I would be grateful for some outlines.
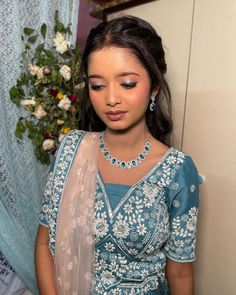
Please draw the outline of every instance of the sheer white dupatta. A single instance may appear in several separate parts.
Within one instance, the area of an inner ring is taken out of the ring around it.
[[[98,142],[100,133],[91,133],[87,132],[82,139],[67,179],[63,193],[59,210],[59,214],[57,224],[55,262],[55,271],[57,290],[57,295],[87,295],[91,294],[94,253],[93,224],[94,206],[97,175],[97,162]]]

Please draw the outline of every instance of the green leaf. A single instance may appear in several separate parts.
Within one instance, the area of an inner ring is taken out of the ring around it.
[[[41,65],[46,65],[47,64],[46,59],[47,58],[43,55],[40,55],[38,58],[38,64]]]
[[[21,81],[20,82],[21,85],[26,85],[28,81],[27,76],[25,72],[22,72],[20,76]]]
[[[25,44],[25,49],[26,51],[30,49],[30,45],[29,44]]]
[[[51,50],[47,50],[45,49],[44,51],[48,57],[53,56],[54,56],[53,52]]]
[[[45,39],[47,30],[47,26],[44,22],[41,27],[41,33],[44,39]]]
[[[56,70],[53,69],[52,73],[51,74],[51,79],[54,83],[57,79],[58,74]]]
[[[55,23],[54,29],[55,33],[58,32],[64,33],[64,34],[68,33],[69,29],[68,31],[68,27],[65,27],[63,23],[59,21],[59,15],[58,11],[55,11],[55,17],[54,15]]]
[[[29,129],[28,127],[28,138],[32,140],[35,136],[35,132],[34,129]]]
[[[18,87],[18,93],[21,98],[25,96],[25,95],[24,91],[22,87]]]
[[[23,88],[22,85],[26,85],[28,84],[28,80],[17,79],[16,87],[17,89],[17,94],[16,96],[21,98],[25,96],[25,93]],[[22,74],[24,74],[23,72]]]
[[[14,86],[10,89],[10,98],[12,99],[16,98],[14,97],[17,96],[18,92],[17,88]]]
[[[60,75],[62,74],[58,75],[57,79],[57,83],[60,85],[62,83],[63,79],[64,78]]]
[[[48,64],[52,65],[56,65],[54,66],[58,65],[58,60],[54,53],[53,52],[49,50],[45,50],[45,54],[46,54],[48,60]]]
[[[38,147],[37,149],[37,146],[34,150],[36,156],[39,161],[43,164],[44,164],[48,165],[50,162],[50,158],[48,153],[43,150],[43,149]]]
[[[35,133],[36,137],[35,135],[33,139],[32,140],[32,141],[36,148],[42,149],[42,145],[45,138],[43,137],[42,132],[40,129],[36,130],[35,128]]]
[[[25,122],[28,129],[34,131],[33,122],[31,121],[27,121]]]
[[[34,44],[36,42],[38,35],[35,35],[30,37],[29,36],[28,41],[29,43]]]
[[[70,28],[71,24],[66,28],[67,33],[70,35],[72,35],[72,32]]]
[[[34,29],[27,27],[26,26],[23,30],[26,35],[30,36],[34,31]]]
[[[66,31],[66,29],[63,23],[59,22],[57,22],[55,26],[55,31],[58,32],[65,33]]]
[[[15,86],[13,86],[10,90],[9,95],[10,93],[10,98],[14,104],[15,103],[17,106],[21,106],[20,105],[21,96],[17,87]]]
[[[35,50],[37,54],[41,53],[41,52],[44,48],[44,43],[40,44],[36,47],[36,49]]]
[[[17,123],[15,132],[15,136],[20,139],[24,138],[23,137],[23,135],[26,129],[25,123],[25,119],[24,118],[20,118],[18,122]]]
[[[27,52],[25,50],[21,55],[24,60],[27,59]]]
[[[59,14],[57,9],[55,12],[54,19],[56,24],[59,20]]]

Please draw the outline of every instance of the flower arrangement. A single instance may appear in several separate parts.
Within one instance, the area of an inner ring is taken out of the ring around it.
[[[71,130],[78,128],[79,118],[80,120],[79,99],[83,85],[81,81],[79,73],[80,63],[80,54],[79,49],[73,48],[68,40],[69,35],[71,35],[70,26],[65,27],[59,20],[58,13],[56,10],[55,17],[55,25],[54,29],[55,35],[52,48],[48,48],[46,40],[47,32],[47,27],[45,23],[40,27],[40,32],[36,33],[34,29],[28,27],[24,28],[22,38],[24,45],[24,50],[22,54],[23,62],[23,69],[15,85],[10,90],[10,98],[16,105],[26,110],[27,116],[19,119],[16,126],[15,134],[18,139],[23,139],[23,134],[27,131],[28,138],[33,142],[36,158],[44,164],[50,164],[50,154],[54,154],[65,134]],[[43,42],[36,46],[36,41],[39,37]]]

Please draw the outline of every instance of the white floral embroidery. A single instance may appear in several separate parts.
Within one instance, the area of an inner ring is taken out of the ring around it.
[[[100,215],[99,213],[97,216],[95,220],[94,221],[94,232],[95,236],[99,237],[103,237],[107,234],[108,230],[107,216],[105,212],[104,212]]]
[[[117,262],[113,261],[112,261],[109,266],[109,269],[113,272],[117,272],[119,269],[119,264]]]
[[[151,185],[150,183],[145,183],[143,186],[143,188],[144,204],[147,208],[151,208],[155,202],[156,198],[158,195],[159,187],[155,185]]]
[[[195,231],[197,222],[197,216],[194,216],[190,218],[189,219],[186,224],[186,228],[190,231]]]
[[[173,202],[173,206],[177,208],[181,205],[180,204],[179,200],[174,200]]]
[[[103,209],[104,205],[104,202],[102,200],[98,200],[95,204],[95,209],[99,211]]]
[[[171,187],[173,190],[177,190],[179,188],[179,184],[175,182],[173,183],[172,183]]]
[[[189,215],[192,217],[199,215],[198,214],[198,209],[196,207],[192,207],[189,211]]]
[[[100,294],[104,295],[104,289],[101,283],[100,282],[96,285],[95,290],[96,294]]]
[[[115,249],[114,244],[110,242],[109,242],[105,244],[105,249],[109,252],[113,252]]]
[[[126,238],[129,234],[130,229],[129,226],[128,222],[126,221],[127,219],[126,217],[124,221],[122,214],[119,214],[115,223],[113,227],[113,232],[115,236],[117,239],[121,239]]]
[[[175,156],[174,155],[170,155],[166,160],[168,164],[175,164],[177,160]]]
[[[139,224],[137,227],[137,229],[140,235],[143,235],[141,236],[145,235],[145,234],[147,231],[147,229],[145,225],[143,224]]]
[[[197,220],[198,209],[196,207],[192,207],[187,213],[177,217],[173,219],[172,223],[172,227],[171,238],[168,242],[165,247],[166,251],[176,260],[183,260],[195,257],[194,256],[194,253],[196,240],[195,236]]]
[[[124,210],[126,214],[128,214],[132,213],[133,209],[132,205],[129,203],[128,203],[124,206]]]
[[[103,271],[101,275],[101,281],[105,284],[110,285],[114,283],[115,281],[115,277],[112,273],[112,272],[107,271]]]
[[[122,295],[122,290],[119,288],[117,288],[111,291],[113,292],[110,294],[115,295]]]
[[[196,187],[194,184],[190,186],[190,191],[193,192],[195,191]]]

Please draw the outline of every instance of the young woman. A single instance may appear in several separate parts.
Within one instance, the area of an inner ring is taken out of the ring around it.
[[[195,240],[198,205],[198,173],[190,156],[168,145],[172,127],[169,89],[164,76],[166,69],[165,57],[161,39],[149,23],[136,17],[124,16],[99,25],[89,33],[82,61],[82,69],[85,80],[86,97],[90,98],[90,102],[84,101],[84,129],[99,132],[72,131],[63,141],[58,152],[54,167],[49,175],[40,222],[36,245],[36,269],[39,289],[41,295],[66,294],[71,295],[80,294],[150,294],[193,295],[193,277],[192,262],[195,258]]]

